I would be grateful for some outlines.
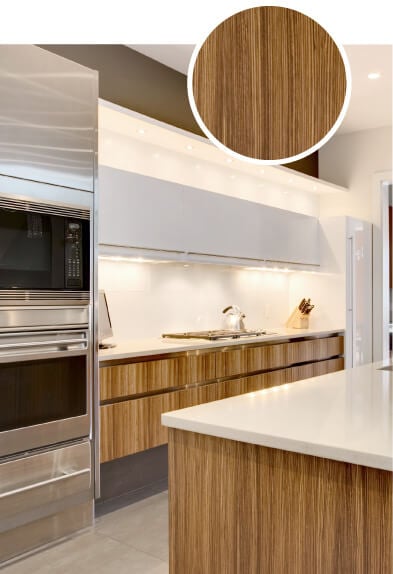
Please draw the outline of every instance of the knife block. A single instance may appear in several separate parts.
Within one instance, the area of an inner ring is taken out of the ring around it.
[[[286,323],[286,327],[291,328],[304,329],[308,329],[309,327],[309,317],[308,315],[304,315],[299,311],[298,307],[296,307]]]

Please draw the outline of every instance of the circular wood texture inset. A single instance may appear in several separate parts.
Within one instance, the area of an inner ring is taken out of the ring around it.
[[[346,70],[341,52],[329,34],[316,22],[302,13],[282,7],[265,6],[250,9],[237,13],[223,22],[211,32],[200,48],[195,58],[189,90],[191,104],[199,117],[202,129],[232,151],[247,157],[267,161],[288,159],[306,152],[321,141],[335,124],[344,104],[347,88]]]

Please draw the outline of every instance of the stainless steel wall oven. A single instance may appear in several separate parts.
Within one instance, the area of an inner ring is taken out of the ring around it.
[[[34,46],[0,46],[0,219],[0,563],[90,525],[94,515],[94,463],[95,453],[93,421],[97,421],[98,404],[93,384],[98,370],[95,314],[97,229],[96,219],[98,76],[96,72]]]

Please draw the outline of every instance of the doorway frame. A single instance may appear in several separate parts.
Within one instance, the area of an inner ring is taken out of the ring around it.
[[[392,171],[384,171],[374,174],[373,179],[372,209],[373,217],[373,298],[372,304],[373,312],[373,361],[385,360],[389,358],[389,313],[390,309],[389,286],[389,214],[388,210],[389,202],[389,187],[392,183]]]

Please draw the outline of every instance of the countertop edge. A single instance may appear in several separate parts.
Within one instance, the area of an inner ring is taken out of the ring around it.
[[[363,466],[375,468],[380,470],[393,471],[393,460],[389,457],[381,455],[365,453],[360,451],[347,450],[337,446],[322,445],[300,441],[283,437],[272,436],[251,431],[245,431],[223,427],[217,427],[208,423],[201,423],[197,421],[188,421],[178,418],[170,413],[165,413],[161,415],[161,423],[167,427],[225,439],[297,453],[312,456]]]
[[[276,329],[277,334],[269,336],[254,337],[239,339],[210,341],[193,339],[188,342],[180,340],[176,343],[171,340],[165,340],[158,339],[155,343],[151,342],[151,347],[141,348],[143,349],[132,350],[133,344],[136,347],[141,344],[141,340],[119,343],[118,351],[114,349],[103,350],[99,351],[99,364],[102,366],[126,359],[140,358],[156,356],[159,358],[163,356],[191,351],[215,349],[225,347],[261,344],[278,342],[294,339],[321,338],[325,336],[340,335],[346,334],[343,327],[334,329],[310,330],[302,329],[297,332],[284,331],[284,329]],[[121,350],[125,345],[130,345],[130,350]]]

